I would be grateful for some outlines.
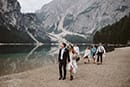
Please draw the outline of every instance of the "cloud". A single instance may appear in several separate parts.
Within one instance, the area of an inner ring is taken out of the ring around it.
[[[39,9],[45,4],[49,3],[49,2],[53,0],[18,0],[22,8],[21,7],[21,11],[25,13],[30,12],[34,12]]]

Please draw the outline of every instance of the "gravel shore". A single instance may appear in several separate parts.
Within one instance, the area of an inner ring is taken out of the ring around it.
[[[130,47],[125,47],[127,48],[116,48],[115,51],[111,52],[106,54],[106,56],[103,60],[103,64],[101,65],[97,65],[92,63],[90,64],[85,64],[84,65],[83,60],[79,61],[78,66],[78,71],[75,76],[74,80],[70,81],[69,78],[69,73],[67,73],[67,79],[65,80],[58,80],[58,64],[47,65],[43,67],[36,69],[20,73],[13,74],[0,77],[0,87],[130,87]]]

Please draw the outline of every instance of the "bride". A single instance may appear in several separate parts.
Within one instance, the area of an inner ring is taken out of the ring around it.
[[[68,69],[70,73],[70,80],[73,80],[73,76],[77,71],[78,67],[76,61],[76,52],[74,50],[73,46],[71,44],[69,48],[70,61],[68,65]]]

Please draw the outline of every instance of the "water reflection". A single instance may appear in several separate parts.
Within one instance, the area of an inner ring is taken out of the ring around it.
[[[7,45],[9,46],[5,45],[7,46],[0,46],[0,76],[3,75],[14,73],[21,72],[27,70],[32,69],[43,66],[46,64],[50,64],[57,63],[57,56],[59,48],[59,46],[55,45],[51,45],[35,46],[29,46],[31,45],[26,46],[28,45],[22,46],[23,45],[19,46],[10,45],[12,46]],[[84,50],[86,46],[80,46],[80,51],[84,51]]]
[[[52,46],[48,45],[42,46],[32,46],[28,45],[30,46],[0,46],[0,76],[3,75],[19,72],[24,71],[30,69],[31,69],[42,66],[46,64],[49,64],[56,63],[57,57],[56,58],[58,47],[59,46]]]
[[[37,51],[35,50],[41,46],[38,45],[32,49],[25,58],[25,61],[28,61],[29,57],[35,52],[33,51]]]

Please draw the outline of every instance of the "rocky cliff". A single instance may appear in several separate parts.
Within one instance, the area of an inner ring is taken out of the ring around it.
[[[37,16],[36,15],[32,13],[26,14],[22,14],[20,10],[21,8],[19,2],[16,1],[18,0],[1,0],[0,3],[0,42],[3,43],[22,43],[20,42],[29,43],[37,43],[46,41],[50,41],[45,32],[40,32],[38,29],[40,28],[37,28],[39,24],[37,23],[39,23],[37,19]]]

